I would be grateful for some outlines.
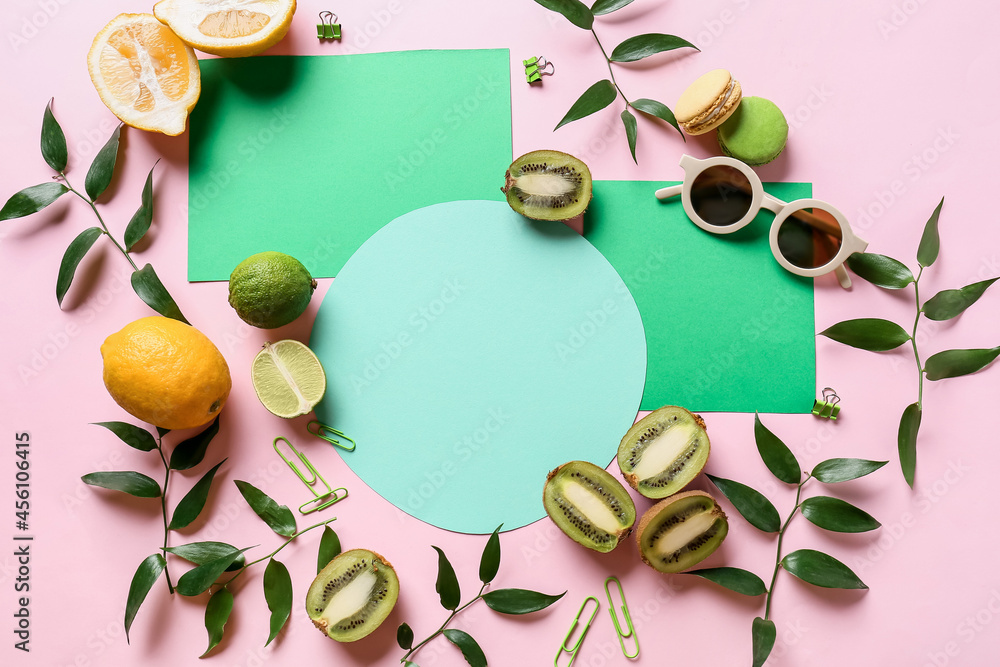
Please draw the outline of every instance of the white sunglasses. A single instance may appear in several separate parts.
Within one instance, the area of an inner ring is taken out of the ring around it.
[[[749,166],[738,160],[723,156],[701,160],[684,154],[679,161],[686,174],[683,184],[660,189],[654,194],[661,200],[680,195],[686,215],[701,229],[714,234],[730,234],[746,226],[763,207],[776,214],[769,235],[772,253],[780,265],[787,270],[800,276],[815,277],[834,271],[843,288],[851,287],[851,281],[843,264],[852,253],[865,251],[868,243],[855,235],[844,215],[827,202],[815,199],[801,199],[786,203],[765,192],[759,177]]]

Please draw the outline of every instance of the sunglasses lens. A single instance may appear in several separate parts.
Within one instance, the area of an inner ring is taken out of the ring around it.
[[[691,202],[695,212],[704,222],[712,226],[725,227],[732,225],[742,219],[750,209],[752,202],[752,187],[746,176],[739,169],[729,166],[720,165],[706,168],[694,180],[691,187]]]
[[[841,225],[834,215],[822,209],[813,207],[800,209],[796,211],[783,221],[778,231],[777,238],[778,247],[782,255],[792,264],[800,268],[809,269],[819,268],[830,263],[840,250],[843,238]]]

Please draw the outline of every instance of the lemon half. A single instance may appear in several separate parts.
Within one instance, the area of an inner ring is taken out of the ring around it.
[[[273,46],[283,38],[289,29],[296,6],[295,0],[162,0],[154,5],[153,12],[156,18],[171,28],[188,45],[203,52],[224,57],[243,57],[257,54]]]

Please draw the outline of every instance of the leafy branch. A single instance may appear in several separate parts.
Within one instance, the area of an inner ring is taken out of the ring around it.
[[[479,574],[482,585],[477,595],[460,607],[461,595],[460,586],[454,570],[444,552],[439,547],[433,547],[438,555],[438,573],[435,587],[443,607],[451,612],[442,625],[432,634],[415,645],[413,631],[407,623],[402,623],[397,630],[397,642],[402,649],[408,651],[401,660],[405,667],[417,667],[409,658],[428,642],[441,635],[460,649],[464,657],[471,667],[487,667],[486,656],[473,637],[464,631],[448,628],[449,623],[462,611],[481,599],[495,612],[512,615],[522,615],[545,609],[566,594],[550,595],[523,589],[500,589],[484,592],[498,573],[501,555],[498,527],[489,537],[481,558]]]
[[[821,495],[802,499],[803,488],[812,478],[827,485],[858,479],[883,467],[888,462],[848,458],[829,459],[815,466],[812,471],[804,474],[790,449],[755,417],[755,438],[759,454],[771,473],[781,481],[796,487],[795,505],[783,522],[774,505],[761,493],[750,487],[732,480],[707,475],[746,520],[754,527],[764,532],[777,534],[775,563],[769,587],[756,574],[739,568],[725,567],[697,570],[688,573],[705,578],[736,592],[750,596],[766,595],[764,616],[754,619],[752,626],[753,667],[761,667],[771,653],[776,637],[776,627],[771,617],[772,599],[779,572],[783,569],[803,581],[818,587],[842,589],[868,589],[851,569],[830,555],[811,549],[799,549],[783,555],[783,541],[789,525],[795,516],[800,513],[817,527],[833,532],[854,533],[866,532],[879,528],[881,524],[866,512],[842,499]]]
[[[878,318],[864,318],[841,321],[819,333],[836,341],[857,348],[877,352],[893,350],[909,342],[915,359],[918,377],[917,400],[905,408],[899,424],[897,443],[901,468],[907,484],[912,487],[915,476],[917,439],[923,408],[924,379],[933,381],[976,373],[991,364],[1000,354],[1000,347],[977,349],[952,349],[933,354],[922,364],[917,342],[918,327],[922,315],[931,320],[944,321],[955,318],[976,302],[999,277],[977,282],[958,289],[943,290],[922,303],[920,295],[920,283],[924,270],[936,261],[940,248],[938,222],[944,199],[942,198],[925,225],[917,252],[918,271],[916,277],[902,262],[884,255],[869,253],[856,253],[848,259],[848,264],[857,275],[883,289],[898,290],[914,285],[915,317],[909,333],[895,322]]]
[[[127,639],[136,614],[162,573],[170,594],[177,593],[183,596],[195,596],[211,592],[206,606],[205,623],[209,638],[209,644],[202,657],[214,649],[222,640],[226,623],[233,609],[234,599],[229,586],[252,566],[267,561],[263,577],[264,597],[270,611],[270,633],[265,645],[270,644],[290,618],[292,603],[292,583],[287,568],[274,557],[295,539],[315,528],[325,526],[320,545],[320,569],[340,551],[339,539],[327,525],[335,518],[298,531],[292,511],[249,483],[237,480],[236,485],[251,508],[275,533],[286,538],[282,544],[263,557],[247,562],[244,553],[253,547],[239,548],[222,542],[202,541],[172,547],[168,545],[170,531],[185,528],[196,520],[204,508],[216,473],[226,460],[222,460],[200,478],[169,513],[166,497],[172,471],[190,470],[202,463],[210,443],[220,429],[218,417],[204,431],[178,444],[168,457],[163,446],[163,438],[170,431],[157,427],[156,438],[144,428],[123,422],[100,422],[96,424],[108,429],[129,446],[144,452],[157,451],[164,467],[163,487],[150,477],[134,471],[95,472],[82,476],[85,483],[142,498],[159,498],[162,510],[164,535],[162,547],[142,561],[132,578],[126,602],[124,625]],[[168,552],[196,565],[173,584],[168,571]],[[234,573],[222,583],[218,580],[227,572]]]
[[[71,185],[66,174],[68,151],[64,133],[51,111],[51,99],[43,115],[40,147],[43,158],[57,174],[53,181],[26,188],[13,195],[0,210],[0,221],[23,217],[41,211],[66,193],[72,193],[85,202],[95,214],[99,225],[85,230],[73,239],[62,257],[56,283],[57,302],[60,306],[73,281],[79,264],[101,236],[107,236],[132,267],[131,284],[136,294],[154,310],[162,315],[187,322],[176,303],[149,263],[140,269],[131,256],[132,249],[146,234],[151,226],[153,209],[152,184],[153,166],[148,175],[142,192],[140,206],[129,222],[124,234],[124,243],[119,243],[111,234],[96,205],[97,200],[104,194],[111,182],[117,161],[121,128],[119,124],[93,161],[85,178],[85,195]]]
[[[618,84],[612,64],[634,62],[656,54],[684,47],[698,48],[689,42],[677,36],[659,33],[648,33],[626,39],[613,49],[610,57],[594,29],[595,17],[609,14],[629,4],[634,0],[598,0],[590,7],[577,0],[535,0],[541,5],[564,16],[577,27],[589,31],[593,36],[606,62],[610,78],[597,81],[581,95],[554,129],[588,116],[609,106],[620,96],[624,102],[624,107],[620,115],[633,160],[637,163],[635,152],[638,126],[636,118],[631,109],[664,121],[673,126],[683,137],[673,113],[664,103],[645,98],[630,100]]]

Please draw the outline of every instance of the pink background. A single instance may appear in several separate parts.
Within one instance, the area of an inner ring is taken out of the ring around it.
[[[764,180],[812,181],[816,196],[840,206],[873,251],[913,261],[923,223],[944,194],[941,257],[922,279],[924,294],[1000,275],[1000,232],[992,199],[1000,112],[991,91],[1000,59],[994,28],[999,15],[990,3],[849,0],[823,12],[813,3],[742,0],[661,3],[641,0],[596,24],[607,49],[637,33],[666,31],[696,42],[701,49],[614,68],[629,96],[658,98],[672,106],[689,81],[713,67],[731,68],[747,94],[768,97],[784,110],[791,126],[788,148],[776,162],[759,170]],[[128,289],[125,261],[104,240],[85,260],[61,311],[54,300],[54,283],[62,250],[93,218],[82,202],[66,197],[42,213],[0,225],[0,326],[3,330],[2,451],[0,466],[0,663],[50,666],[194,664],[207,642],[202,619],[204,600],[168,596],[159,581],[136,618],[129,647],[121,629],[130,574],[162,540],[159,507],[84,486],[79,476],[98,469],[135,469],[160,477],[154,454],[136,453],[90,421],[131,420],[102,389],[99,345],[109,333],[150,312]],[[1000,577],[997,573],[994,498],[998,453],[993,419],[1000,369],[926,385],[916,486],[910,490],[900,476],[894,444],[898,417],[917,392],[909,349],[875,355],[818,338],[817,385],[835,387],[843,399],[842,419],[833,424],[805,415],[763,415],[763,421],[793,449],[806,468],[836,456],[890,459],[889,466],[865,479],[826,490],[864,507],[884,524],[880,531],[858,535],[828,534],[798,517],[786,535],[786,549],[824,549],[851,566],[872,589],[852,593],[815,589],[782,573],[772,607],[779,635],[770,666],[994,664],[1000,647]],[[677,179],[680,153],[717,154],[713,138],[687,140],[646,118],[639,118],[638,167],[631,161],[616,107],[551,133],[551,129],[585,87],[608,74],[591,36],[529,0],[489,3],[358,0],[348,7],[301,1],[290,34],[271,54],[330,54],[436,48],[510,48],[515,156],[540,147],[561,149],[585,159],[597,179]],[[602,608],[575,664],[590,667],[622,663],[603,599],[603,580],[612,573],[622,578],[641,642],[641,664],[750,664],[750,621],[763,612],[763,599],[739,596],[692,577],[659,575],[640,563],[631,540],[607,557],[581,550],[545,520],[502,536],[503,560],[495,585],[569,593],[545,612],[522,618],[498,616],[479,603],[454,624],[477,637],[492,665],[549,664],[583,597],[601,597]],[[206,515],[171,542],[216,539],[269,551],[280,542],[247,508],[231,480],[248,479],[293,508],[308,494],[269,448],[271,434],[284,433],[305,444],[305,418],[284,424],[261,408],[249,385],[248,364],[266,338],[307,338],[315,312],[331,281],[323,280],[305,317],[274,334],[248,328],[225,304],[226,284],[186,284],[187,140],[124,130],[119,170],[101,209],[118,239],[135,209],[148,168],[157,159],[154,227],[135,258],[152,264],[186,312],[221,349],[233,371],[234,389],[207,461],[230,460],[219,472]],[[321,472],[352,490],[334,526],[346,548],[363,547],[383,553],[396,565],[403,587],[397,609],[377,633],[355,645],[337,645],[311,628],[300,603],[314,573],[318,532],[304,536],[279,556],[291,571],[297,597],[289,627],[265,650],[268,618],[257,567],[242,578],[226,637],[207,664],[246,667],[264,664],[398,665],[395,626],[406,620],[421,639],[445,620],[434,590],[436,544],[450,556],[467,597],[474,592],[483,537],[447,533],[414,520],[369,491],[332,453],[313,445],[308,449]],[[4,121],[0,126],[2,198],[52,176],[37,150],[42,111],[49,98],[70,142],[70,181],[82,188],[86,168],[116,123],[89,82],[85,60],[93,35],[117,13],[150,11],[151,1],[7,0],[0,9]],[[14,434],[31,432],[32,493],[31,654],[14,650]],[[707,414],[714,451],[708,471],[762,489],[786,516],[795,496],[772,478],[755,454],[750,414]],[[860,281],[847,293],[829,276],[816,281],[816,331],[846,318],[876,316],[912,324],[911,292],[891,295]],[[922,352],[1000,344],[999,293],[994,286],[974,308],[952,323],[922,323]],[[707,564],[739,566],[769,578],[776,544],[743,521],[724,501],[731,518],[730,537]],[[465,665],[457,649],[439,639],[414,656],[421,667]],[[321,45],[315,38],[316,13],[328,8],[339,12],[345,40]],[[525,85],[520,59],[544,54],[558,71],[537,88]],[[203,465],[171,486],[175,501],[209,466]],[[824,492],[814,481],[805,495]]]

